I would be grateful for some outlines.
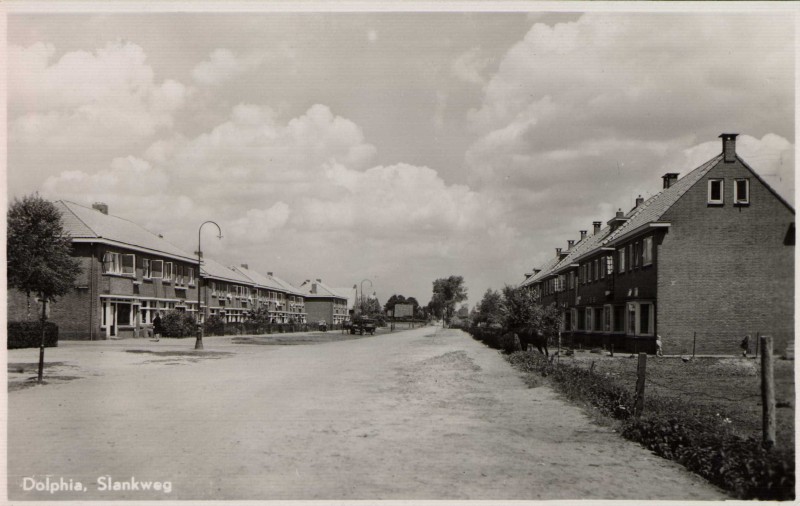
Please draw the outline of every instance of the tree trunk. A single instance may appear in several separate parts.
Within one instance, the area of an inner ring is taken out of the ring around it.
[[[45,348],[45,333],[46,311],[46,299],[43,294],[41,297],[42,302],[41,325],[41,337],[39,358],[38,375],[38,383],[42,384],[43,380],[44,354]]]

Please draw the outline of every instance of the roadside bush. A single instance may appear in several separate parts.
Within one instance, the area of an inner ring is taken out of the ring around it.
[[[15,322],[9,321],[7,324],[7,349],[38,348],[41,343],[41,321],[27,321]],[[45,347],[58,347],[58,327],[55,323],[49,322],[45,322]]]
[[[191,337],[195,335],[196,321],[193,315],[183,311],[172,310],[165,313],[162,317],[163,337],[173,337],[177,338],[186,337]]]
[[[204,334],[207,335],[216,335],[214,336],[224,335],[225,331],[225,323],[223,319],[218,315],[210,315],[204,322]]]
[[[676,461],[720,487],[731,492],[739,499],[791,500],[795,498],[795,463],[793,450],[764,450],[759,440],[742,438],[732,434],[724,422],[726,414],[708,415],[686,401],[665,398],[649,393],[643,415],[637,419],[632,416],[634,393],[611,378],[593,371],[567,364],[555,364],[538,354],[519,352],[508,357],[510,363],[524,372],[548,377],[556,388],[570,399],[588,403],[604,415],[622,420],[621,434],[626,438],[640,443],[658,455]]]

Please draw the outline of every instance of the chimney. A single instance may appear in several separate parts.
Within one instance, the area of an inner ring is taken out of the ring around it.
[[[574,246],[574,240],[568,240],[568,250],[572,249]]]
[[[623,213],[620,208],[616,213],[614,218],[613,218],[606,223],[610,226],[612,232],[614,231],[628,220]]]
[[[667,173],[662,176],[663,182],[663,189],[667,189],[671,187],[678,179],[679,173]]]
[[[722,133],[719,137],[723,139],[723,147],[724,163],[733,163],[736,159],[736,137],[740,134],[732,133]]]
[[[581,230],[580,233],[580,241],[584,240],[585,239],[587,235],[587,231],[585,230]]]
[[[556,251],[557,257],[560,257],[562,250],[562,248],[556,248]]]
[[[636,199],[635,202],[635,208],[637,208],[641,206],[643,204],[644,200],[640,194]]]
[[[249,264],[243,263],[242,262],[241,267],[245,269],[249,269],[248,265]]]
[[[267,275],[271,277],[273,276],[273,272],[268,272]]]
[[[108,215],[108,205],[104,203],[100,202],[94,202],[92,206],[93,209],[97,210],[106,215]]]
[[[321,278],[317,278],[316,280],[318,283],[322,283],[322,279]]]
[[[594,221],[593,224],[593,234],[597,234],[601,229],[602,222],[600,221]]]

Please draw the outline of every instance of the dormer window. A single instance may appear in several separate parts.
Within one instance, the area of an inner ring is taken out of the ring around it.
[[[724,180],[720,179],[710,179],[708,182],[708,204],[717,205],[721,205],[724,203],[723,196],[724,184]]]
[[[745,205],[749,204],[749,179],[735,179],[734,182],[734,204],[741,205]]]

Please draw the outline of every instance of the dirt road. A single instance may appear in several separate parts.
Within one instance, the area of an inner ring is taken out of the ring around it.
[[[700,479],[592,422],[577,408],[561,400],[547,387],[529,389],[499,354],[456,330],[426,328],[361,339],[302,346],[263,346],[236,344],[230,339],[206,338],[206,355],[183,355],[192,344],[137,341],[129,345],[69,345],[48,351],[49,360],[77,365],[83,379],[9,392],[8,486],[10,499],[175,499],[725,499],[724,494]],[[19,360],[31,350],[12,350],[8,361]]]

